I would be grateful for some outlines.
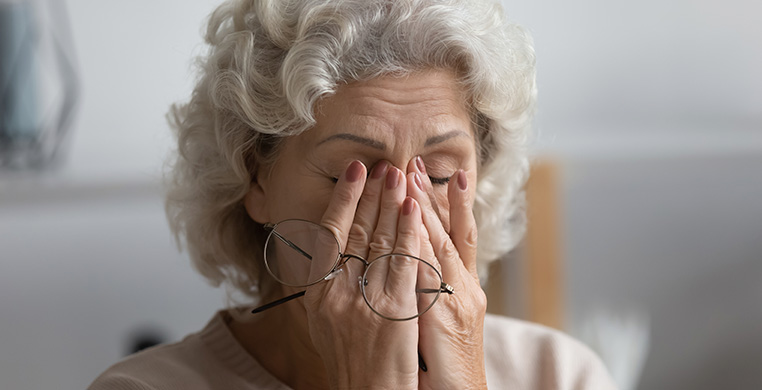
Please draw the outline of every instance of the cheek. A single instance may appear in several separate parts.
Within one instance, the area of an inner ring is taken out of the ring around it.
[[[286,219],[302,219],[318,223],[322,220],[322,217],[326,210],[331,198],[332,192],[325,189],[318,189],[307,186],[295,186],[292,188],[281,191],[274,197],[273,202],[276,206],[270,210],[275,223]]]

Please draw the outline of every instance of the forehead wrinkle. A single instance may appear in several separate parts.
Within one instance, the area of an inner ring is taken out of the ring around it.
[[[342,85],[335,94],[320,103],[325,109],[321,126],[330,133],[323,136],[332,140],[341,139],[383,151],[396,150],[400,147],[411,150],[429,147],[461,135],[473,140],[473,127],[461,117],[470,118],[462,93],[457,86],[438,76],[427,78],[426,83],[416,79],[382,78]],[[319,143],[328,142],[327,138]]]
[[[463,103],[449,96],[440,95],[428,93],[422,96],[419,90],[418,93],[410,93],[410,98],[404,95],[387,96],[383,95],[370,95],[353,97],[355,108],[361,115],[369,111],[371,116],[386,115],[397,113],[412,113],[429,110],[431,116],[447,115],[452,113],[453,109],[457,110],[465,107]]]

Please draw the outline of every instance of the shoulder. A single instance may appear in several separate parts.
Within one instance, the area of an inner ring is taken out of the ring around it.
[[[587,347],[578,341],[563,333],[544,326],[510,318],[488,314],[485,318],[484,335],[484,345],[486,360],[487,378],[491,388],[541,389],[616,389],[607,371],[598,357]]]
[[[182,388],[194,389],[193,382],[197,384],[201,381],[200,373],[204,372],[202,359],[192,357],[204,356],[203,352],[195,339],[195,335],[191,335],[182,341],[174,344],[164,345],[151,348],[129,356],[109,368],[104,372],[90,385],[89,390],[150,390]]]
[[[287,387],[266,371],[254,358],[250,356],[234,337],[227,325],[230,319],[230,314],[224,310],[215,314],[203,330],[186,336],[181,342],[154,347],[130,356],[113,365],[102,374],[90,385],[89,390],[205,390],[222,388],[227,390],[246,389],[286,389]]]

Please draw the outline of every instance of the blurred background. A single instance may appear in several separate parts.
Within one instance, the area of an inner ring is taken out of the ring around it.
[[[540,218],[528,242],[504,260],[489,282],[502,287],[490,310],[532,319],[536,303],[527,291],[548,291],[551,316],[544,322],[573,334],[598,351],[624,389],[762,389],[762,72],[762,25],[758,21],[762,3],[749,0],[587,1],[504,1],[508,18],[527,26],[536,40],[540,102],[532,153],[542,173]],[[224,292],[207,286],[175,247],[164,217],[160,182],[163,162],[173,143],[164,116],[170,104],[188,98],[193,80],[191,58],[204,52],[200,36],[204,18],[219,1],[158,0],[125,2],[0,0],[0,227],[0,389],[82,389],[101,372],[142,343],[177,340],[203,326],[215,310],[225,305]]]

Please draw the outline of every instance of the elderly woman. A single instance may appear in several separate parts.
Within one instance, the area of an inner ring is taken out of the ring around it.
[[[236,307],[217,313],[206,328],[178,343],[149,349],[112,366],[92,384],[91,389],[217,389],[408,388],[605,389],[613,385],[594,354],[564,335],[538,326],[485,314],[487,302],[476,272],[515,244],[522,231],[521,187],[528,169],[524,146],[535,99],[534,58],[529,36],[517,26],[503,24],[500,6],[475,0],[229,0],[210,16],[206,39],[211,49],[200,62],[201,74],[190,102],[171,111],[179,143],[166,206],[171,226],[184,243],[198,271],[216,285],[227,284],[246,299]]]

